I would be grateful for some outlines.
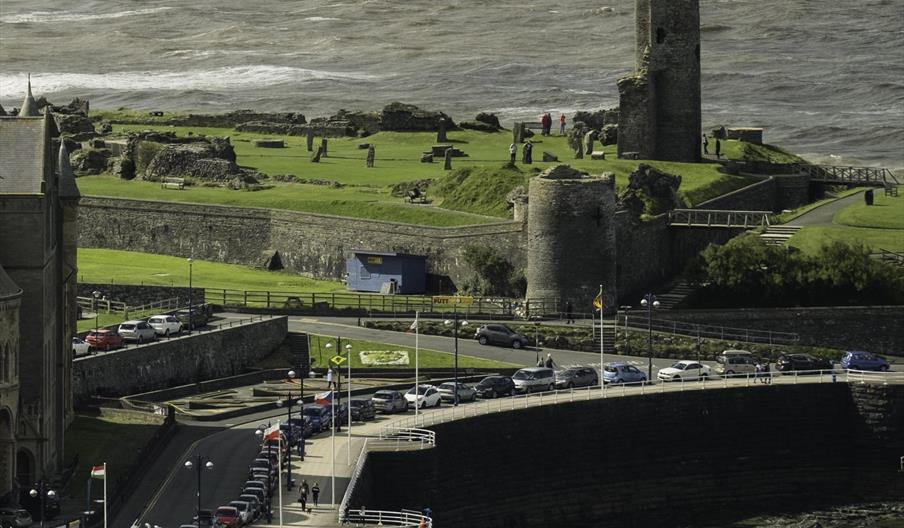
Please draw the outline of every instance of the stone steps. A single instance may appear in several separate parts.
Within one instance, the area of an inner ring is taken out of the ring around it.
[[[766,243],[768,245],[785,245],[791,237],[801,229],[801,226],[787,225],[781,225],[777,226],[769,226],[760,236]]]

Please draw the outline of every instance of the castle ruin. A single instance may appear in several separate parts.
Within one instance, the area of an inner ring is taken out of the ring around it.
[[[701,158],[701,125],[700,42],[699,0],[636,0],[636,72],[618,80],[620,102],[618,152],[620,158],[628,158],[690,162],[699,162]]]

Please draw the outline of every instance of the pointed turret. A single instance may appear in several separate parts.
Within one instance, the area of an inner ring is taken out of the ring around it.
[[[68,148],[66,146],[65,141],[61,141],[58,156],[59,186],[60,198],[65,199],[80,199],[80,193],[76,184],[74,173],[71,167]]]
[[[40,115],[38,111],[37,104],[32,94],[30,79],[30,73],[28,76],[27,93],[18,115],[20,117],[36,117]]]

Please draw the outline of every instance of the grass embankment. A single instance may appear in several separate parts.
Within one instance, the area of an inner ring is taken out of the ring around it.
[[[852,204],[834,214],[832,225],[804,227],[790,239],[789,244],[808,253],[816,253],[823,244],[834,241],[839,241],[864,245],[874,252],[884,249],[897,252],[904,252],[904,196],[893,197],[885,196],[879,189],[875,194],[874,206],[867,206],[862,201]]]
[[[78,464],[66,492],[67,496],[83,500],[91,466],[107,462],[108,495],[113,496],[116,486],[138,462],[137,457],[159,426],[142,420],[124,415],[108,416],[99,416],[77,415],[66,432],[64,452],[66,461],[78,456]],[[95,480],[92,485],[92,495],[96,498],[102,498],[103,481]]]
[[[515,184],[526,184],[528,177],[557,163],[537,161],[529,167],[518,163],[523,178],[513,178],[512,173],[501,168],[507,160],[510,132],[487,133],[467,130],[448,132],[448,143],[466,152],[468,157],[453,159],[453,169],[470,169],[469,175],[476,178],[472,183],[464,182],[461,175],[444,171],[442,161],[430,164],[420,162],[421,153],[435,143],[435,133],[410,133],[382,132],[366,138],[329,138],[329,157],[312,164],[303,137],[282,137],[287,147],[280,149],[255,148],[250,141],[272,135],[240,132],[230,129],[139,124],[114,126],[116,132],[152,129],[175,132],[181,136],[193,135],[230,136],[240,165],[252,167],[268,175],[292,174],[300,178],[335,182],[343,187],[265,180],[273,188],[252,192],[195,186],[179,191],[161,189],[158,184],[140,181],[122,181],[109,176],[91,176],[79,178],[79,186],[83,194],[88,195],[282,209],[436,226],[453,226],[487,223],[510,216],[506,209],[505,197]],[[714,163],[688,164],[682,163],[648,162],[661,170],[682,176],[680,195],[687,205],[693,205],[752,183],[749,178],[721,174]],[[604,147],[608,160],[574,160],[565,138],[560,136],[532,138],[535,160],[541,160],[545,150],[563,162],[588,173],[615,172],[617,187],[623,187],[639,162],[615,159],[615,146]],[[435,179],[438,183],[427,193],[434,203],[428,206],[407,204],[404,199],[390,195],[390,185],[421,179]],[[365,166],[366,150],[357,147],[364,142],[376,146],[376,164],[372,169]],[[119,111],[116,118],[129,117]],[[461,189],[449,181],[459,181]]]
[[[806,163],[804,159],[777,146],[765,144],[759,145],[736,140],[723,140],[721,143],[723,157],[733,160],[766,162],[779,164]],[[714,140],[710,144],[714,150]]]

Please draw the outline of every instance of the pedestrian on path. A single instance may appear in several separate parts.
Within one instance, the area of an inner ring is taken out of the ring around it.
[[[704,155],[708,155],[709,154],[708,149],[708,139],[706,134],[704,132],[703,136],[702,141]]]
[[[326,374],[327,376],[327,383],[329,391],[334,389],[333,382],[333,371],[332,367],[329,367]]]
[[[426,518],[422,517],[419,523],[418,528],[427,528],[427,525]]]
[[[301,503],[302,511],[307,511],[307,503],[309,491],[308,485],[306,481],[307,480],[303,480],[300,487],[300,491],[299,502]]]
[[[573,306],[570,300],[566,304],[566,324],[574,324],[575,322],[573,310]]]
[[[552,356],[551,358],[551,353],[548,353],[546,358],[545,365],[548,368],[555,368],[555,361],[554,363]]]
[[[515,164],[516,160],[517,152],[517,145],[514,143],[512,143],[509,148],[510,160],[510,164]]]
[[[319,507],[318,503],[320,492],[319,484],[316,481],[311,489],[312,497],[314,504],[315,507]]]
[[[720,139],[716,136],[715,148],[715,152],[717,159],[721,159],[721,143]]]

